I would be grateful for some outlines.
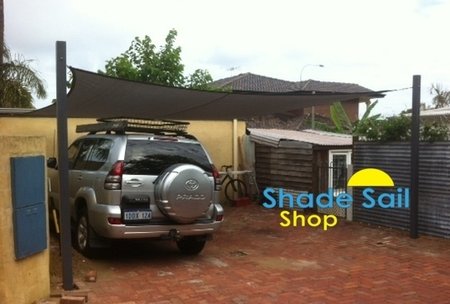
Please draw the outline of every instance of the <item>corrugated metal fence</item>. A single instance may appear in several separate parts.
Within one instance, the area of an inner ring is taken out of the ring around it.
[[[450,142],[442,142],[430,143],[422,142],[420,146],[419,187],[419,233],[427,234],[450,238]],[[409,187],[410,177],[410,144],[406,142],[386,143],[354,142],[353,161],[355,172],[361,169],[373,167],[378,168],[388,173],[394,181],[396,187]],[[403,229],[409,229],[409,209],[403,208],[384,209],[378,206],[371,209],[365,208],[361,206],[363,199],[360,188],[354,187],[354,194],[353,215],[355,220],[383,226],[393,227]],[[376,189],[379,193],[382,189]],[[386,192],[386,188],[381,191]]]

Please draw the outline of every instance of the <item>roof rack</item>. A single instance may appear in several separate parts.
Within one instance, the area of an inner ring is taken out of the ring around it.
[[[77,133],[85,133],[94,134],[98,132],[105,132],[109,133],[114,132],[118,134],[125,134],[125,132],[129,132],[148,133],[164,135],[187,135],[187,129],[189,122],[176,121],[170,120],[138,119],[131,118],[101,118],[97,119],[97,123],[91,124],[79,125],[75,128]]]

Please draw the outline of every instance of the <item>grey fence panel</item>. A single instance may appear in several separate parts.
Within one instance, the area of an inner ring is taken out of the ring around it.
[[[422,143],[420,147],[419,200],[419,232],[427,234],[450,238],[450,143],[446,142],[441,142],[432,144]]]
[[[427,234],[450,238],[450,142],[428,143],[422,142],[420,146],[419,191],[419,233]],[[355,172],[361,169],[373,167],[384,170],[393,178],[396,187],[409,187],[410,177],[410,146],[408,142],[382,143],[354,142],[353,160]],[[354,187],[354,219],[372,224],[403,229],[409,229],[409,218],[410,214],[408,208],[383,209],[379,207],[369,209],[362,207],[363,198],[360,189]],[[377,193],[386,191],[386,189],[377,189]]]
[[[399,143],[385,144],[361,142],[355,142],[353,156],[354,172],[366,168],[377,168],[387,172],[394,180],[396,187],[408,187],[410,179],[410,152],[410,146],[406,143]],[[361,221],[377,225],[392,227],[403,229],[409,229],[409,209],[402,208],[388,209],[384,209],[378,206],[370,209],[365,208],[361,205],[365,200],[361,193],[362,189],[355,187],[354,192],[353,214],[354,220]],[[376,195],[387,189],[376,188]]]

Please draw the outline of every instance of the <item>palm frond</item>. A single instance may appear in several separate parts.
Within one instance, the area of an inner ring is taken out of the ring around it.
[[[30,65],[31,61],[17,56],[13,59],[9,50],[5,46],[3,56],[4,60],[0,67],[0,106],[5,107],[26,107],[28,108],[33,106],[33,94],[39,98],[44,98],[47,96],[44,83],[40,78],[38,72],[33,69]]]
[[[352,124],[344,108],[341,103],[342,102],[334,102],[330,107],[330,115],[332,120],[335,125],[338,132],[351,132],[352,128]]]
[[[362,120],[363,120],[367,119],[370,115],[370,114],[373,109],[376,105],[377,105],[378,101],[377,99],[376,101],[370,104],[367,108],[361,119]]]

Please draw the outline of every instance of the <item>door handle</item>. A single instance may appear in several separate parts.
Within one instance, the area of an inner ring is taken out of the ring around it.
[[[126,179],[125,184],[132,186],[130,187],[138,187],[142,185],[143,184],[142,180],[136,179],[129,179],[131,180],[127,180]]]

